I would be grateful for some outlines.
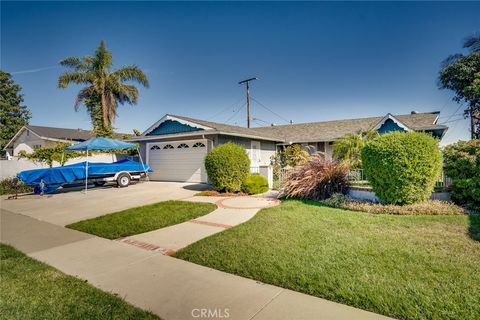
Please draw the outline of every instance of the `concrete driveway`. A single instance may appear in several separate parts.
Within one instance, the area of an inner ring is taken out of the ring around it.
[[[121,210],[167,200],[177,200],[189,198],[201,190],[207,187],[204,185],[169,182],[144,182],[133,184],[126,188],[108,187],[96,188],[88,191],[86,194],[82,191],[76,191],[66,192],[43,196],[33,195],[29,195],[13,200],[8,200],[5,196],[1,198],[1,208],[11,212],[26,215],[39,220],[62,226],[85,219],[92,218]]]

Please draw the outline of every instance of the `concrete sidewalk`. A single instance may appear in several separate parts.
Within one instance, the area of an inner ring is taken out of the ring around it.
[[[196,319],[201,309],[207,309],[218,314],[229,314],[229,319],[327,319],[388,319],[376,314],[247,279],[180,260],[142,249],[116,241],[112,241],[81,233],[15,213],[2,210],[0,216],[0,242],[10,244],[31,256],[52,266],[67,274],[80,277],[98,288],[116,293],[135,306],[152,311],[164,319]]]

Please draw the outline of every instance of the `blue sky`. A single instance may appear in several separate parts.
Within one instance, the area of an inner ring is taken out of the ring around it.
[[[253,3],[223,2],[168,3],[155,2],[1,2],[1,68],[14,74],[14,79],[22,86],[26,104],[33,112],[31,124],[89,129],[90,123],[86,111],[75,112],[73,106],[78,86],[63,90],[56,88],[56,81],[62,70],[57,64],[63,57],[92,54],[102,38],[113,53],[115,67],[135,63],[147,72],[151,85],[149,89],[141,89],[139,105],[133,106],[120,106],[116,126],[120,132],[130,132],[134,127],[142,131],[166,113],[176,114],[246,126],[244,88],[236,83],[247,77],[256,76],[260,79],[252,84],[253,116],[258,119],[252,124],[301,122],[406,113],[413,111],[442,111],[441,122],[448,120],[450,128],[444,143],[469,138],[467,120],[460,120],[458,105],[451,100],[451,92],[438,90],[436,81],[441,61],[451,53],[461,52],[462,39],[480,29],[480,3],[414,2],[403,3],[351,2],[310,2],[306,3],[276,2]]]

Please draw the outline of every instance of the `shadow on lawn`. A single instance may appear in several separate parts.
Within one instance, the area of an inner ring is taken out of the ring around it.
[[[473,215],[469,215],[470,224],[469,229],[469,234],[472,239],[478,241],[480,241],[480,214],[475,214]]]

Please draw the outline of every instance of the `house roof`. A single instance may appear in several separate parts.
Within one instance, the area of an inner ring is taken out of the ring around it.
[[[60,141],[58,142],[66,141],[70,141],[79,142],[87,140],[94,136],[92,132],[88,130],[78,129],[51,127],[31,125],[26,125],[20,129],[17,133],[9,142],[5,147],[5,149],[9,147],[24,130],[29,130],[41,138],[47,140]],[[114,138],[118,139],[122,139],[126,134],[118,133],[114,133]]]
[[[200,133],[203,134],[228,134],[253,138],[271,140],[279,142],[291,143],[326,141],[333,141],[339,139],[348,134],[371,130],[387,118],[385,116],[327,121],[295,124],[279,125],[264,127],[247,128],[175,115],[168,115],[168,117],[175,118],[188,122],[200,125],[207,128]],[[404,126],[412,130],[418,131],[431,130],[446,130],[447,126],[436,124],[439,116],[439,112],[431,112],[429,113],[416,113],[401,115],[390,115],[394,120],[398,121]],[[143,135],[132,139],[133,140],[153,139],[157,136],[147,136]],[[158,125],[158,121],[154,126],[150,127],[144,134],[154,129]],[[180,135],[187,135],[200,134],[196,130],[195,132],[185,133]]]
[[[255,128],[257,132],[280,137],[284,137],[284,141],[289,142],[304,142],[327,141],[333,141],[339,139],[348,134],[353,134],[358,132],[371,130],[381,122],[386,117],[371,117],[364,118],[337,120],[296,124],[283,125]],[[433,112],[429,113],[420,113],[392,116],[411,130],[419,131],[441,129],[446,130],[447,126],[436,124],[439,116],[439,112]]]

